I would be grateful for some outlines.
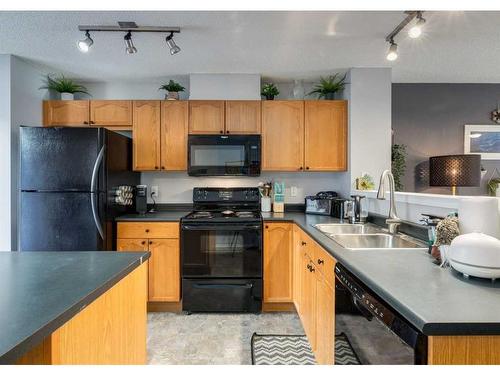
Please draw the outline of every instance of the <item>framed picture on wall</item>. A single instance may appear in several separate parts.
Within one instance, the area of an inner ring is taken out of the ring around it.
[[[500,125],[465,125],[464,138],[464,154],[480,154],[483,160],[500,160]]]

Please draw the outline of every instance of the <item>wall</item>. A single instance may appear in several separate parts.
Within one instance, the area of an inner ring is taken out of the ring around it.
[[[7,251],[11,249],[11,222],[10,218],[11,202],[11,187],[9,183],[11,174],[11,160],[10,156],[11,132],[11,102],[10,87],[11,55],[0,55],[0,146],[0,150],[3,150],[2,158],[0,158],[0,173],[2,184],[0,184],[0,207],[2,211],[2,215],[0,215],[0,251]]]
[[[285,199],[286,203],[304,203],[304,197],[308,195],[314,195],[319,191],[330,190],[339,191],[342,182],[339,175],[334,173],[321,173],[317,172],[307,173],[290,173],[264,172],[258,177],[189,177],[186,173],[180,172],[151,172],[142,174],[141,182],[149,186],[159,186],[159,194],[157,202],[166,203],[192,203],[192,191],[193,187],[253,187],[257,186],[259,182],[272,181],[280,181],[285,183]],[[296,197],[291,196],[291,185],[298,188]]]
[[[366,173],[371,176],[378,185],[378,178],[385,169],[389,169],[391,165],[391,68],[352,68],[349,72],[347,79],[349,83],[344,92],[344,99],[349,100],[349,171],[343,175],[344,196],[349,194],[354,185],[355,179]]]
[[[218,100],[260,100],[260,75],[256,74],[190,74],[190,93],[189,98],[192,100],[203,99]]]
[[[5,251],[17,249],[18,237],[17,229],[19,198],[18,190],[19,162],[19,125],[30,125],[39,126],[42,122],[42,107],[41,102],[47,95],[46,91],[37,89],[41,86],[42,77],[44,73],[22,59],[11,55],[0,55],[0,77],[2,84],[0,88],[0,146],[4,154],[0,163],[0,175],[3,181],[10,181],[10,183],[4,183],[0,188],[0,204],[3,214],[0,219],[0,249]]]
[[[407,170],[403,180],[404,186],[404,191],[449,194],[451,189],[428,186],[428,177],[427,160],[431,156],[463,153],[464,131],[464,124],[494,124],[490,119],[491,110],[495,109],[500,98],[500,84],[394,84],[392,88],[393,97],[392,118],[394,133],[394,142],[408,145]],[[495,167],[500,169],[500,161],[487,160],[481,163],[489,171],[482,181],[481,186],[476,188],[459,188],[457,192],[461,195],[486,195],[486,184]]]

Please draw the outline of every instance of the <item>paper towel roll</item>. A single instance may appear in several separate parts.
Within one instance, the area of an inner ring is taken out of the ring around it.
[[[459,202],[458,214],[460,231],[463,234],[477,232],[483,233],[500,239],[500,224],[499,199],[492,197],[469,197],[467,198],[461,198]]]

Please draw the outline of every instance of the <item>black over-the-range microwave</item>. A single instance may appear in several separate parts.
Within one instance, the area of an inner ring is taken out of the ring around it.
[[[261,135],[189,135],[188,140],[188,174],[192,176],[256,176],[260,175],[261,165]]]

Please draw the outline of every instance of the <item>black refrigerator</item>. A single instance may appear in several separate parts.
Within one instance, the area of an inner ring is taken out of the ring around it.
[[[132,171],[132,142],[129,137],[103,128],[62,128],[20,127],[20,184],[19,251],[86,251],[111,250],[115,248],[114,240],[115,216],[134,211],[133,206],[123,206],[115,203],[115,193],[118,186],[127,185],[134,186],[140,183],[140,174]]]

